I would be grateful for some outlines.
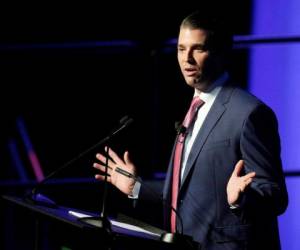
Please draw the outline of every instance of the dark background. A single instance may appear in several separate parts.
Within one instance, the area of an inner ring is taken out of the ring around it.
[[[150,175],[154,171],[165,171],[174,136],[174,121],[182,119],[191,96],[192,92],[185,84],[177,66],[175,45],[166,50],[166,40],[177,37],[178,27],[182,18],[195,9],[209,6],[214,12],[219,12],[232,23],[229,27],[236,34],[248,34],[251,9],[250,3],[237,1],[220,5],[213,2],[208,4],[204,1],[194,1],[189,4],[173,4],[167,7],[161,7],[157,4],[123,5],[108,6],[54,5],[12,6],[2,9],[0,54],[1,82],[0,100],[1,104],[1,144],[4,151],[7,139],[18,136],[15,126],[15,119],[19,116],[23,117],[33,144],[46,174],[53,170],[83,150],[104,137],[123,115],[130,115],[135,121],[129,132],[113,146],[120,154],[127,147],[144,175]],[[233,59],[233,75],[242,87],[246,87],[247,50],[236,50]],[[132,47],[120,46],[94,46],[86,43],[98,41],[119,41],[128,40],[134,43]],[[9,168],[10,164],[6,154],[1,153],[1,164],[10,178],[14,177]],[[1,172],[0,178],[8,177]]]
[[[8,150],[8,140],[15,139],[24,165],[29,176],[34,180],[34,176],[25,151],[24,144],[16,127],[16,119],[20,117],[24,119],[31,141],[38,156],[45,175],[53,171],[106,136],[124,115],[128,115],[134,119],[134,124],[111,142],[111,146],[121,155],[127,149],[138,167],[139,175],[145,179],[153,180],[156,172],[165,173],[175,136],[174,122],[183,118],[193,92],[184,82],[177,64],[175,44],[168,44],[169,39],[176,38],[181,20],[195,9],[207,7],[214,13],[220,13],[229,23],[228,27],[236,35],[248,34],[250,30],[251,16],[251,1],[235,1],[221,4],[216,1],[173,2],[164,7],[156,2],[135,4],[113,2],[111,5],[101,3],[96,6],[68,4],[13,4],[0,8],[1,37],[0,44],[0,168],[1,194],[21,193],[34,185],[23,183],[20,187],[19,178]],[[58,185],[52,190],[55,198],[64,205],[80,206],[85,209],[98,210],[101,197],[96,183],[88,184]],[[88,154],[56,177],[84,177],[93,178],[95,171],[91,168],[96,152],[103,152],[102,146]],[[231,72],[240,87],[246,88],[248,53],[246,49],[234,49]],[[125,200],[111,206],[112,212],[121,208]],[[131,46],[113,45],[124,40],[131,42]],[[12,185],[5,185],[9,181],[14,181]],[[124,211],[129,205],[124,203]],[[12,222],[6,219],[6,225]],[[120,196],[115,192],[114,197]]]

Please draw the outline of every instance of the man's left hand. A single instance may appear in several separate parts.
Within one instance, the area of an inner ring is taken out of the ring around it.
[[[255,172],[251,172],[243,176],[240,175],[242,170],[244,166],[244,162],[243,160],[239,160],[235,167],[233,172],[228,182],[227,187],[227,198],[228,204],[232,206],[237,205],[239,199],[241,195],[245,190],[250,183],[252,182],[255,175]]]

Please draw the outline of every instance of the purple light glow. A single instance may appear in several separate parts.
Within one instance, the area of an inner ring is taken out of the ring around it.
[[[300,43],[277,43],[275,44],[264,44],[252,46],[250,51],[249,72],[249,90],[265,102],[273,109],[277,116],[279,123],[279,130],[281,138],[282,150],[282,158],[284,170],[291,171],[300,171],[300,73]],[[268,37],[273,36],[299,36],[300,32],[300,0],[280,0],[276,1],[270,0],[255,0],[253,3],[253,16],[252,35],[257,36],[264,36]],[[300,189],[300,177],[286,178],[289,196],[289,206],[285,214],[279,217],[280,230],[282,250],[296,250],[300,249],[300,240],[299,236],[300,228],[300,222],[299,218],[300,204],[299,196],[296,191]]]
[[[282,157],[283,165],[285,170],[300,170],[300,112],[300,88],[298,84],[300,81],[300,44],[295,43],[291,44],[286,43],[284,44],[254,45],[251,49],[249,76],[249,90],[264,101],[273,109],[277,116],[279,123],[279,130],[281,138],[282,152]]]

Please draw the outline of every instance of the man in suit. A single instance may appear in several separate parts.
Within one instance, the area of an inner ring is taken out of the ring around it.
[[[248,93],[231,85],[231,81],[226,70],[229,52],[231,48],[232,38],[221,22],[216,19],[208,17],[205,13],[195,12],[185,18],[181,24],[178,40],[178,61],[186,83],[194,89],[194,96],[191,107],[184,120],[175,144],[171,158],[163,191],[163,198],[176,209],[183,223],[183,232],[201,244],[202,249],[216,250],[221,249],[280,249],[277,221],[277,216],[284,212],[287,206],[288,200],[280,156],[280,143],[276,118],[271,109],[255,97]],[[127,195],[138,195],[140,186],[135,180],[126,177],[115,171],[117,166],[135,175],[136,168],[130,160],[126,151],[122,160],[114,151],[109,150],[109,181]],[[169,230],[173,232],[180,231],[180,223],[169,207],[166,207],[165,216]],[[101,154],[97,154],[97,158],[100,162],[95,163],[94,167],[104,172],[105,157]],[[96,175],[96,179],[103,179],[103,175]],[[196,98],[198,104],[194,105]]]

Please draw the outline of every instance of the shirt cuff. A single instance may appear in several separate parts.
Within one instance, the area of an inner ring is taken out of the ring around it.
[[[128,195],[128,198],[133,199],[138,199],[141,185],[142,184],[138,181],[136,181],[132,191],[132,194]]]
[[[229,205],[230,209],[235,210],[233,209],[237,209],[241,206],[238,204],[231,204]]]

